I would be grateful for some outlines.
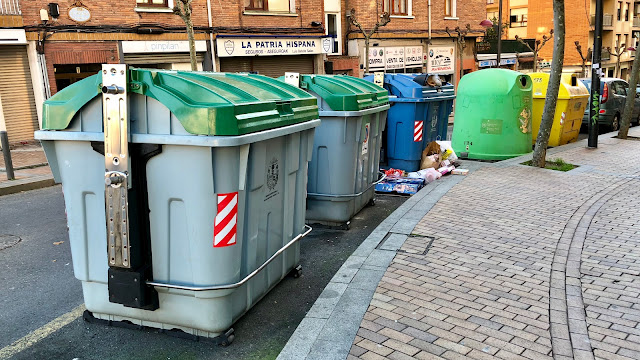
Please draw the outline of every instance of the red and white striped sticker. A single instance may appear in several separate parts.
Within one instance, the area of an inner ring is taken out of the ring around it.
[[[223,194],[218,194],[217,198],[218,208],[217,207],[218,212],[214,221],[214,240],[213,247],[224,247],[236,244],[237,226],[238,192],[233,193]]]
[[[423,127],[424,121],[414,121],[414,142],[422,142],[423,138]]]
[[[566,119],[566,113],[564,112],[562,112],[561,117],[560,125],[561,123],[561,125],[564,124],[564,123]]]

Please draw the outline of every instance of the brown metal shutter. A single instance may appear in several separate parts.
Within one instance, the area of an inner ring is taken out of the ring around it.
[[[252,72],[252,61],[251,63],[252,58],[246,57],[228,57],[226,58],[220,58],[220,72],[229,72],[233,73],[244,72]]]
[[[9,141],[12,143],[23,141],[28,141],[34,139],[34,131],[38,130],[39,128],[31,76],[29,68],[26,46],[0,46],[0,92]]]
[[[292,56],[279,56],[247,57],[221,58],[220,63],[221,72],[257,72],[262,75],[273,77],[283,76],[285,72],[296,72],[304,74],[314,74],[314,68],[313,55],[296,55]]]

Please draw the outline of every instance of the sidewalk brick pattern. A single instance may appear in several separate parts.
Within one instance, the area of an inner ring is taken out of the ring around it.
[[[640,231],[639,217],[640,203],[640,141],[606,139],[596,151],[578,147],[562,152],[558,157],[583,166],[571,172],[563,173],[515,165],[479,169],[447,193],[421,221],[396,256],[378,286],[351,349],[349,359],[572,359],[640,359]],[[626,164],[621,170],[610,165],[613,158]]]

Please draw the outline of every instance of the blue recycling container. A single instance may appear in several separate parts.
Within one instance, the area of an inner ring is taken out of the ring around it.
[[[385,149],[388,167],[410,171],[419,171],[422,152],[430,141],[447,140],[448,117],[452,111],[455,95],[453,85],[445,82],[441,82],[439,78],[423,74],[384,74],[384,87],[389,91],[391,107],[388,113],[386,132],[386,145]],[[373,81],[373,75],[365,77],[366,80]]]

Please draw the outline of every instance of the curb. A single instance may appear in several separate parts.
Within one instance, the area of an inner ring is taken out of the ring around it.
[[[54,179],[52,175],[40,175],[16,180],[6,181],[0,182],[0,196],[5,195],[48,187],[55,185]]]
[[[363,318],[368,308],[379,283],[395,255],[410,235],[417,224],[448,191],[467,177],[451,175],[427,185],[398,208],[381,223],[376,228],[350,256],[330,281],[299,325],[277,358],[279,360],[318,359],[345,359],[348,355]],[[492,164],[462,161],[465,168],[473,171]]]

